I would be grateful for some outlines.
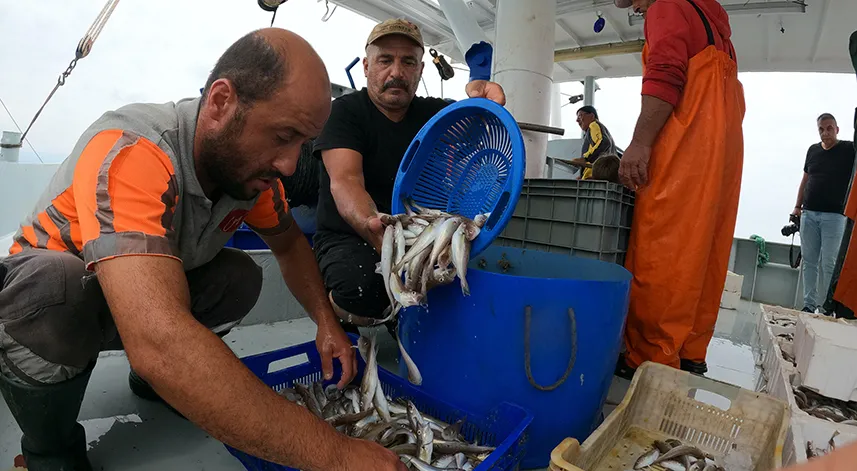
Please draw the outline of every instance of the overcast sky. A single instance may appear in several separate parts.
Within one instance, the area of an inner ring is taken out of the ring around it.
[[[257,28],[270,25],[271,15],[258,8],[255,0],[208,0],[204,2],[167,0],[125,1],[119,4],[88,57],[80,61],[64,87],[59,90],[28,136],[44,162],[62,162],[82,131],[105,111],[133,102],[164,102],[197,95],[217,57],[238,37]],[[779,233],[793,207],[807,147],[818,140],[814,117],[828,111],[839,118],[842,139],[852,139],[854,109],[857,104],[857,84],[853,75],[795,74],[742,74],[748,108],[744,124],[745,158],[741,200],[735,236],[746,238],[755,233],[773,241],[786,242]],[[24,128],[70,61],[78,41],[104,5],[102,0],[46,1],[0,0],[0,96]],[[310,0],[290,0],[280,9],[274,25],[298,32],[312,44],[326,62],[332,82],[348,85],[344,67],[356,57],[363,57],[363,44],[374,23],[340,7],[326,23],[321,20],[326,4]],[[640,77],[600,80],[595,105],[620,147],[627,147],[639,109]],[[420,87],[419,94],[441,95],[440,80],[430,60],[426,59],[425,87]],[[443,85],[446,97],[463,98],[467,72],[457,71],[456,77]],[[578,104],[563,107],[563,124],[572,138],[579,134],[573,117]],[[14,130],[14,124],[0,108],[0,130]],[[570,94],[582,93],[582,84],[563,84],[563,91]],[[357,88],[366,84],[359,64],[353,71]],[[21,161],[38,161],[27,145],[21,152]]]

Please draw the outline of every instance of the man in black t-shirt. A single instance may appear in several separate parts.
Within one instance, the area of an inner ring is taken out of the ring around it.
[[[814,312],[821,307],[828,290],[846,223],[843,213],[855,157],[854,143],[838,140],[839,129],[835,119],[830,113],[824,113],[817,120],[821,142],[810,147],[807,153],[803,178],[800,185],[796,204],[792,214],[800,216],[801,251],[803,259],[804,311]]]
[[[342,320],[352,325],[370,325],[373,319],[381,318],[389,303],[381,276],[374,272],[379,261],[384,228],[378,213],[389,213],[395,177],[404,154],[412,140],[426,122],[449,103],[443,99],[415,97],[422,73],[424,49],[421,34],[417,26],[405,20],[397,19],[384,21],[373,29],[366,43],[366,56],[363,60],[364,71],[368,87],[333,101],[330,117],[321,134],[315,141],[314,152],[323,162],[320,174],[317,231],[314,240],[314,247],[333,308]],[[505,105],[505,96],[499,84],[475,79],[466,86],[467,96],[488,98]]]

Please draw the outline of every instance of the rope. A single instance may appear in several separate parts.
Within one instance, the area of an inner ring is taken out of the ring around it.
[[[22,135],[21,140],[22,143],[35,122],[58,89],[65,84],[66,80],[76,66],[77,61],[85,57],[90,53],[94,43],[100,34],[103,28],[119,1],[120,0],[108,0],[98,16],[78,44],[75,53],[75,57],[70,63],[66,70],[60,75],[55,86],[37,112]]]
[[[525,366],[525,370],[528,380],[532,386],[541,391],[551,391],[562,385],[569,377],[576,361],[577,349],[577,343],[576,320],[574,312],[572,308],[568,309],[570,325],[570,333],[571,351],[569,361],[566,370],[561,378],[553,384],[549,386],[543,386],[537,383],[532,375],[531,366],[530,339],[531,313],[531,306],[525,306],[525,331],[524,335],[525,349],[524,356]]]
[[[758,249],[758,255],[757,266],[762,267],[769,262],[770,258],[769,254],[766,249],[766,244],[765,239],[760,236],[754,234],[750,236],[750,240],[755,241]]]

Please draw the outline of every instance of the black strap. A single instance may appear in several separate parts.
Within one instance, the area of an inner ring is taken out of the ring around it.
[[[697,12],[701,19],[704,25],[706,32],[709,46],[715,45],[715,42],[713,32],[709,22],[707,18],[700,8],[691,0],[687,0],[693,7]]]

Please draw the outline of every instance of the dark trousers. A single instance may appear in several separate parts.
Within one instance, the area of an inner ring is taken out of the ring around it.
[[[83,260],[69,253],[39,249],[29,249],[0,261],[0,275],[5,274],[0,281],[0,372],[32,385],[60,383],[84,372],[98,356],[99,351],[121,349],[122,345],[96,276],[86,270]],[[186,272],[191,299],[191,312],[199,322],[218,333],[226,331],[239,322],[255,305],[262,287],[262,270],[245,252],[226,247],[207,264]]]
[[[326,288],[336,305],[353,315],[371,319],[382,318],[385,310],[389,307],[389,303],[382,277],[376,273],[376,265],[380,260],[380,255],[359,235],[334,232],[318,231],[313,238],[313,246]]]

